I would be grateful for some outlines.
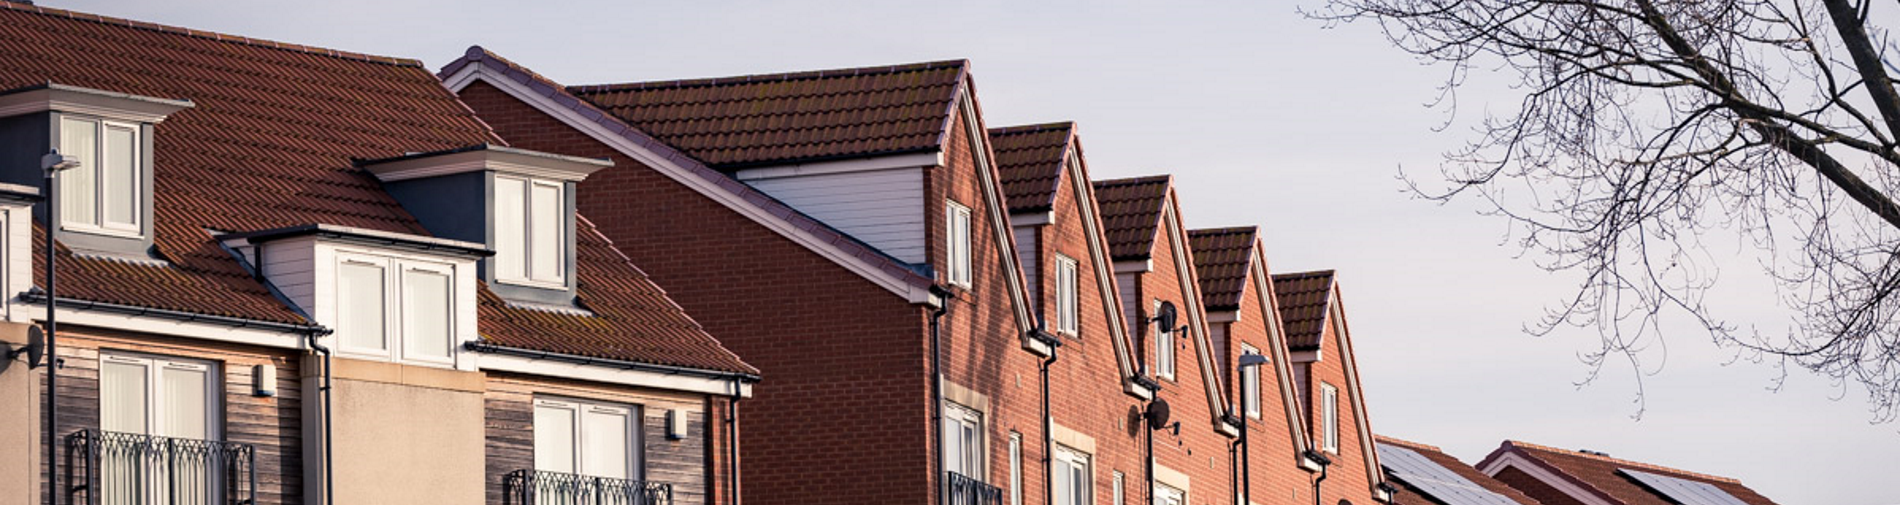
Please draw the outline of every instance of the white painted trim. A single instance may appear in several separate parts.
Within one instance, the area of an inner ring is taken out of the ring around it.
[[[791,177],[899,169],[926,168],[946,165],[946,158],[941,150],[934,151],[843,160],[771,166],[742,169],[734,172],[733,176],[739,180],[746,181]]]
[[[1047,212],[1031,213],[1013,213],[1010,217],[1010,223],[1012,227],[1039,226],[1051,224],[1054,222],[1054,214],[1052,210]]]
[[[74,308],[62,303],[56,314],[62,326],[69,325],[223,342],[283,349],[305,349],[305,338],[300,332],[288,332],[236,327],[218,324],[179,321],[154,317],[140,317],[108,311]],[[44,322],[45,311],[41,310],[15,310],[15,321],[37,323]],[[16,307],[24,305],[16,297],[13,302]]]
[[[730,380],[669,374],[651,371],[623,369],[576,364],[553,360],[543,360],[505,355],[477,353],[466,353],[476,355],[475,361],[479,370],[518,373],[556,378],[581,380],[613,384],[726,396],[731,395],[734,382]],[[740,381],[740,396],[751,397],[753,385]]]
[[[928,286],[914,285],[799,227],[746,200],[744,196],[719,186],[716,182],[700,177],[687,168],[603,127],[599,124],[505,76],[505,70],[490,69],[484,60],[467,64],[455,74],[443,80],[444,86],[458,94],[468,85],[478,80],[485,82],[572,128],[604,144],[713,201],[806,248],[912,303],[934,305],[941,305],[941,301],[930,295]]]
[[[1072,172],[1068,178],[1072,181],[1073,200],[1077,207],[1083,223],[1092,265],[1094,270],[1105,319],[1109,327],[1117,363],[1121,376],[1124,393],[1144,401],[1152,399],[1156,393],[1137,381],[1139,372],[1131,355],[1126,317],[1105,243],[1105,239],[1100,230],[1100,221],[1092,184],[1084,174],[1078,157],[1072,155],[1065,164],[1065,170]]]
[[[1284,329],[1278,311],[1277,294],[1272,291],[1272,285],[1265,260],[1263,245],[1256,240],[1253,256],[1250,260],[1250,273],[1261,307],[1263,323],[1267,326],[1271,353],[1275,371],[1279,379],[1284,413],[1289,427],[1289,433],[1300,467],[1316,473],[1320,466],[1303,455],[1311,448],[1310,433],[1305,425],[1305,415],[1300,403],[1300,394],[1291,371],[1292,363],[1285,342]]]
[[[1217,359],[1210,344],[1208,327],[1196,271],[1193,267],[1187,234],[1178,214],[1178,204],[1171,188],[1165,199],[1161,224],[1170,237],[1171,253],[1174,257],[1178,280],[1183,294],[1183,309],[1189,320],[1189,332],[1197,351],[1203,380],[1203,387],[1216,430],[1231,437],[1238,437],[1238,429],[1230,434],[1223,429],[1226,425],[1224,414],[1229,412],[1225,403],[1224,391],[1216,365]]]
[[[1346,375],[1348,392],[1356,420],[1356,427],[1359,433],[1361,449],[1366,461],[1369,482],[1373,484],[1375,491],[1378,484],[1384,482],[1384,474],[1378,462],[1374,438],[1364,401],[1364,395],[1356,366],[1356,360],[1351,345],[1350,331],[1344,317],[1343,301],[1340,296],[1339,285],[1336,279],[1331,286],[1329,309],[1332,322],[1335,326],[1335,336],[1338,340],[1339,352]]]
[[[183,109],[194,107],[191,101],[156,98],[57,84],[49,84],[41,88],[0,95],[0,118],[39,112],[53,111],[102,117],[108,119],[141,123],[160,123],[171,114]]]
[[[1132,273],[1145,273],[1153,270],[1153,259],[1148,260],[1134,261],[1119,261],[1114,263],[1114,269],[1117,274]]]
[[[1304,350],[1302,351],[1291,351],[1289,356],[1294,362],[1301,363],[1309,363],[1321,361],[1323,356],[1323,350]]]
[[[1489,476],[1494,478],[1506,468],[1514,468],[1562,493],[1587,505],[1620,505],[1603,499],[1597,495],[1561,476],[1548,470],[1544,466],[1532,462],[1527,458],[1516,452],[1504,452],[1502,456],[1482,463],[1478,470]]]
[[[1177,471],[1166,466],[1156,463],[1154,466],[1154,481],[1158,484],[1165,485],[1179,490],[1187,494],[1191,497],[1193,492],[1190,488],[1191,480],[1187,474]]]
[[[1207,317],[1208,323],[1233,323],[1241,321],[1241,314],[1239,310],[1226,311],[1209,312]]]

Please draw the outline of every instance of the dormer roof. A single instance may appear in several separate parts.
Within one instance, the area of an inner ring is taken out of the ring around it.
[[[1063,167],[1073,147],[1075,127],[1071,121],[1053,123],[993,128],[988,132],[1011,213],[1042,212],[1051,210],[1064,172]]]
[[[1191,230],[1188,232],[1198,277],[1207,309],[1211,312],[1239,310],[1250,276],[1249,271],[1258,237],[1258,227],[1235,227],[1229,228]]]
[[[1106,237],[1110,244],[1112,258],[1117,261],[1145,260],[1151,257],[1156,235],[1160,229],[1160,222],[1171,189],[1172,175],[1159,175],[1143,177],[1095,181],[1094,186]]]
[[[716,78],[570,86],[567,91],[716,169],[729,170],[748,167],[939,150],[946,141],[954,102],[969,65],[965,59],[922,63]]]
[[[1277,296],[1288,347],[1293,350],[1313,350],[1321,348],[1326,320],[1330,309],[1335,273],[1331,270],[1314,271],[1273,275],[1274,291]]]

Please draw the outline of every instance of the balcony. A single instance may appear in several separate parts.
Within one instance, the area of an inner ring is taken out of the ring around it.
[[[1005,503],[1001,489],[975,479],[967,477],[955,472],[946,472],[945,487],[946,496],[944,502],[948,505],[1001,505]]]
[[[528,470],[517,470],[506,475],[503,480],[505,505],[673,505],[672,485],[633,480]]]
[[[163,437],[85,429],[65,437],[65,464],[69,471],[64,475],[67,503],[95,505],[250,505],[256,503],[256,472],[253,447],[247,444]]]

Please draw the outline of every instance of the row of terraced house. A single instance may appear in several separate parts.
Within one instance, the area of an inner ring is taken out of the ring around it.
[[[1270,272],[1257,228],[1192,228],[1170,176],[1094,180],[1074,123],[997,127],[985,123],[968,61],[709,79],[593,85],[562,84],[477,46],[443,67],[0,1],[0,339],[8,353],[0,370],[0,502],[96,504],[793,504],[1098,505],[1458,503],[1415,472],[1434,465],[1513,503],[1562,505],[1562,472],[1536,466],[1543,447],[1507,443],[1481,473],[1425,445],[1373,436],[1336,275]]]

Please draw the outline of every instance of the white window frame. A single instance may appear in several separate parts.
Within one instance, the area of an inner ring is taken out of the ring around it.
[[[93,180],[93,193],[90,197],[96,222],[76,222],[65,212],[59,212],[61,229],[100,235],[142,238],[142,227],[146,219],[144,202],[148,195],[144,185],[146,168],[143,158],[145,150],[145,137],[141,124],[81,115],[62,114],[59,126],[63,142],[65,123],[70,122],[91,123],[94,127],[94,152],[89,154],[95,162],[92,166],[81,166],[72,170],[90,171]],[[132,206],[132,223],[112,223],[108,217],[107,180],[104,173],[107,130],[114,128],[129,130],[132,134],[133,145],[130,151],[132,171],[131,178],[133,201],[125,203]],[[58,179],[63,186],[71,175],[70,170]],[[62,193],[62,198],[73,198],[74,195]],[[61,153],[76,156],[81,153]]]
[[[573,412],[571,430],[573,447],[570,448],[571,466],[571,474],[589,476],[638,480],[645,480],[644,429],[644,407],[639,405],[536,395],[532,404],[537,414],[541,409],[564,409]],[[593,445],[586,441],[584,423],[585,414],[589,409],[626,415],[629,421],[628,426],[625,468],[627,475],[595,475],[584,472],[582,466],[586,458],[584,450]],[[556,471],[541,468],[539,462],[541,455],[537,452],[534,456],[536,471]],[[542,450],[537,442],[534,451]]]
[[[509,257],[498,247],[497,255],[490,259],[495,266],[494,277],[500,283],[537,287],[564,289],[569,276],[567,261],[570,245],[573,241],[569,239],[567,227],[567,207],[568,191],[563,182],[525,177],[496,175],[496,191],[500,192],[500,180],[521,182],[523,194],[519,196],[522,203],[521,215],[520,246],[518,257]],[[536,200],[534,196],[536,186],[554,188],[557,202],[554,220],[555,262],[556,273],[551,277],[536,277],[532,268],[537,259],[534,253],[536,246],[535,236]],[[521,277],[504,275],[500,262],[510,259],[519,260]],[[496,226],[500,226],[502,209],[497,208]]]
[[[1332,384],[1321,382],[1321,399],[1322,449],[1330,453],[1337,454],[1339,450],[1338,390]]]
[[[1077,468],[1082,479],[1078,495],[1078,487],[1072,484],[1069,488],[1057,487],[1055,493],[1056,505],[1091,505],[1093,501],[1093,469],[1090,454],[1061,445],[1055,447],[1053,464],[1059,482],[1066,480],[1073,484]]]
[[[1264,364],[1256,366],[1241,368],[1239,376],[1242,385],[1241,392],[1244,411],[1247,416],[1254,419],[1262,418],[1261,399],[1260,367],[1268,365]],[[1242,344],[1243,355],[1259,355],[1260,351],[1247,344]]]
[[[1079,303],[1078,276],[1078,261],[1057,253],[1055,260],[1056,294],[1057,332],[1076,337],[1079,333],[1078,307]]]
[[[940,434],[944,447],[942,464],[945,469],[980,482],[988,482],[986,467],[987,460],[986,441],[986,428],[983,412],[946,400],[942,425],[944,433]],[[956,437],[949,436],[952,426],[958,429]],[[964,435],[974,435],[973,440]]]
[[[356,252],[337,251],[335,263],[332,296],[348,296],[341,291],[343,265],[350,263],[378,266],[383,271],[384,349],[350,346],[344,335],[337,335],[338,350],[346,356],[401,362],[453,366],[460,351],[457,326],[458,300],[457,292],[458,278],[453,264]],[[449,354],[444,357],[428,356],[416,351],[406,335],[407,322],[413,311],[405,305],[406,288],[403,283],[404,274],[411,271],[420,271],[447,276],[447,315],[444,319],[449,340]],[[338,301],[333,304],[334,320],[330,326],[340,326],[344,305]]]
[[[1009,436],[1009,479],[1010,493],[1009,497],[1011,505],[1023,505],[1022,446],[1022,438],[1020,433],[1012,431]]]
[[[1157,377],[1170,380],[1175,379],[1177,370],[1176,344],[1174,340],[1175,328],[1161,328],[1158,322],[1149,325],[1155,329],[1154,348],[1154,358],[1156,362],[1154,373]],[[1162,301],[1155,300],[1154,305],[1158,311]]]
[[[1125,505],[1125,493],[1124,489],[1125,481],[1125,476],[1121,471],[1117,470],[1112,473],[1112,505]]]
[[[145,422],[145,432],[138,434],[153,436],[168,436],[159,434],[165,430],[160,426],[164,421],[163,409],[170,408],[166,402],[161,401],[162,368],[180,368],[203,372],[206,378],[204,414],[206,432],[201,440],[215,441],[222,439],[221,393],[224,382],[218,362],[130,352],[103,350],[98,354],[102,371],[108,362],[141,366],[145,368],[145,396],[147,403],[144,408]],[[98,400],[100,404],[100,419],[105,419],[108,400],[102,384]],[[196,437],[171,437],[196,439]]]
[[[972,287],[972,214],[971,209],[954,201],[946,200],[946,225],[945,230],[946,246],[945,270],[947,283],[966,288]]]
[[[1153,501],[1154,505],[1189,505],[1187,490],[1180,489],[1159,482],[1155,482],[1152,492],[1154,496]],[[1170,496],[1175,497],[1174,501],[1169,499]]]

